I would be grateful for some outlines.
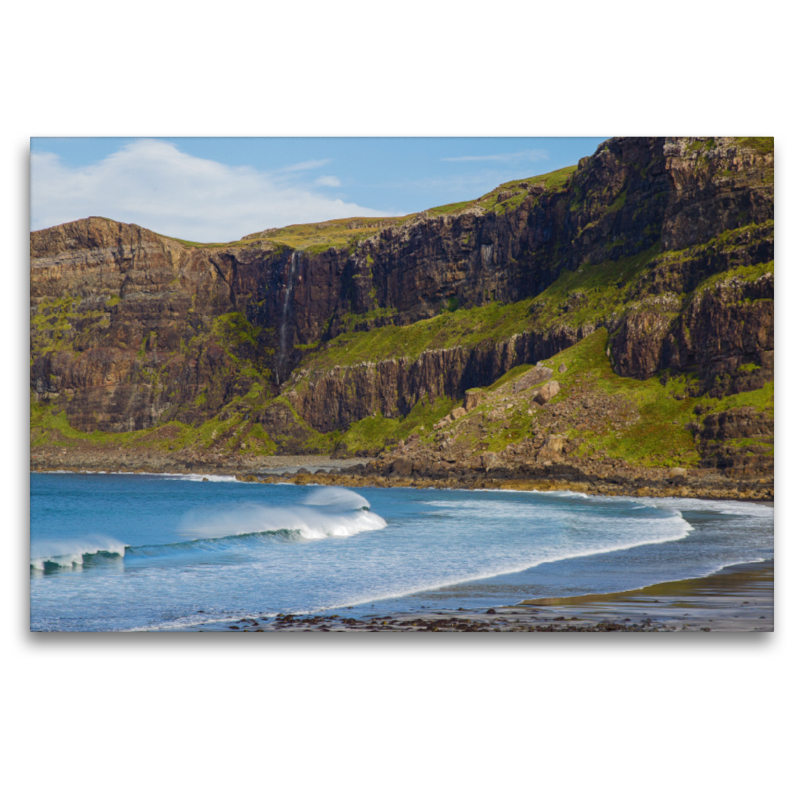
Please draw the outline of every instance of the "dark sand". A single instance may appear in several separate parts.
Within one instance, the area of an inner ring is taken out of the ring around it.
[[[597,632],[620,631],[631,632],[716,631],[735,632],[774,631],[774,561],[731,566],[706,577],[659,584],[637,590],[611,594],[529,600],[512,607],[498,607],[484,611],[448,610],[378,616],[347,617],[346,614],[286,615],[247,618],[231,623],[192,627],[193,631],[265,632],[269,631],[382,632]]]

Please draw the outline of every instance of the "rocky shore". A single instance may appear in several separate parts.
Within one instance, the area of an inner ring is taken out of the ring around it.
[[[278,456],[224,461],[161,453],[131,451],[119,453],[90,449],[39,449],[31,454],[31,471],[166,473],[233,475],[245,482],[339,485],[354,488],[382,488],[499,489],[523,491],[572,491],[596,495],[664,497],[668,496],[759,501],[773,501],[775,482],[771,473],[733,479],[715,469],[650,468],[636,467],[614,461],[561,463],[531,468],[494,466],[478,468],[456,463],[444,466],[405,458],[387,456],[369,461],[365,459],[335,459],[325,456]]]
[[[574,167],[506,183],[481,197],[399,218],[337,220],[262,231],[222,246],[174,240],[138,226],[93,216],[30,234],[30,339],[31,441],[36,468],[128,469],[258,472],[259,456],[322,453],[371,459],[386,450],[401,478],[468,481],[456,472],[580,483],[592,475],[612,486],[615,462],[718,470],[735,483],[771,471],[774,455],[774,159],[772,139],[732,137],[614,137]],[[575,467],[569,476],[540,474],[540,468],[565,460]]]
[[[608,465],[543,467],[531,470],[479,470],[455,467],[443,476],[438,472],[421,468],[408,471],[405,463],[397,470],[393,461],[383,471],[380,462],[374,461],[364,465],[356,465],[337,472],[318,471],[314,473],[302,470],[292,474],[273,475],[243,474],[238,476],[241,480],[271,483],[284,481],[300,484],[344,485],[349,487],[467,489],[486,489],[528,491],[571,491],[595,495],[666,497],[691,497],[703,499],[720,499],[770,501],[774,500],[774,485],[771,475],[744,480],[730,479],[717,470],[697,470],[650,468]]]

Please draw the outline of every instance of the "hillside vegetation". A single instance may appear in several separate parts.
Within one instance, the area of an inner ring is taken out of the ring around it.
[[[402,452],[445,465],[507,465],[622,463],[648,468],[714,469],[745,476],[772,469],[774,236],[771,139],[770,138],[611,139],[578,166],[506,183],[480,197],[397,218],[354,218],[265,230],[233,243],[200,245],[94,217],[31,235],[31,449],[36,453],[83,451],[169,454],[190,462],[233,464],[280,453],[376,456]],[[539,403],[534,397],[549,380],[558,383],[556,394]],[[530,383],[533,369],[552,369],[551,377]]]

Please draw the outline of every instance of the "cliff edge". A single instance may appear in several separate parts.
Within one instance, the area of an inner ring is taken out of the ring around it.
[[[400,218],[342,220],[261,231],[231,244],[203,245],[174,239],[97,216],[31,234],[31,444],[33,465],[52,466],[81,452],[158,453],[179,463],[237,466],[277,452],[377,456],[384,473],[401,458],[431,465],[531,471],[549,463],[713,470],[741,480],[770,477],[773,457],[774,215],[773,147],[771,138],[611,138],[575,167],[506,184],[480,198]],[[559,390],[541,402],[534,397],[555,382]],[[543,368],[554,372],[547,380],[533,381]]]

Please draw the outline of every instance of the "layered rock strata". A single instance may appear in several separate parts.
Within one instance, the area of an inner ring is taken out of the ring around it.
[[[423,398],[460,397],[470,389],[489,385],[513,367],[546,359],[604,326],[610,332],[608,355],[617,375],[644,379],[669,371],[691,376],[688,393],[720,397],[760,388],[773,378],[773,273],[764,266],[773,260],[773,154],[764,141],[715,138],[616,138],[605,143],[567,177],[519,182],[455,213],[427,212],[401,222],[386,220],[345,246],[294,248],[281,244],[270,230],[227,246],[194,246],[130,225],[95,217],[31,234],[31,385],[34,399],[66,414],[70,425],[81,431],[123,432],[147,429],[173,420],[195,426],[236,406],[268,431],[304,424],[323,434],[375,415],[403,417]],[[518,332],[488,333],[483,341],[339,366],[314,361],[346,332],[413,324],[450,311],[525,300],[533,300]]]

